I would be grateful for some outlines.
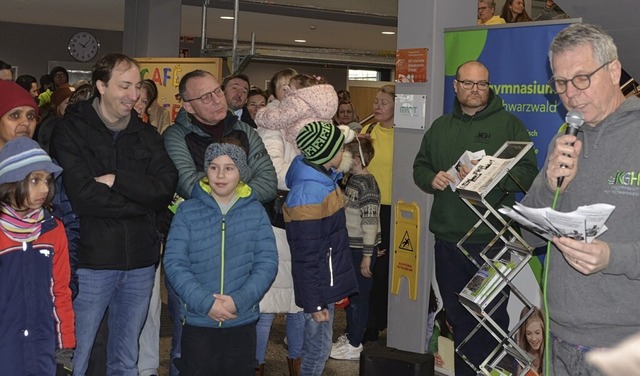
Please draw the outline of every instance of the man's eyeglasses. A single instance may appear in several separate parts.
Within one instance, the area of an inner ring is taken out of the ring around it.
[[[194,101],[199,100],[204,104],[208,104],[212,102],[214,94],[219,97],[223,95],[223,91],[221,87],[219,87],[212,91],[204,94],[199,97],[190,99],[183,99],[183,102],[190,102]]]
[[[469,90],[473,89],[474,86],[477,86],[477,90],[484,91],[488,89],[490,84],[488,81],[482,81],[476,82],[468,80],[465,80],[461,81],[456,79],[456,80],[465,90]]]
[[[564,94],[567,90],[568,86],[568,82],[571,82],[574,87],[579,90],[585,90],[589,88],[591,83],[591,77],[607,65],[611,63],[611,61],[602,65],[595,70],[589,74],[577,75],[570,79],[551,78],[548,83],[555,91],[558,94]]]

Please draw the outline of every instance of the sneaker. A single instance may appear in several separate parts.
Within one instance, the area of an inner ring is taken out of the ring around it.
[[[340,336],[336,342],[332,344],[332,354],[335,348],[341,347],[346,343],[348,342],[348,339],[346,334],[344,334]]]
[[[358,347],[354,347],[347,342],[347,343],[333,351],[330,356],[332,359],[341,360],[360,360],[360,355],[363,350],[362,343]]]

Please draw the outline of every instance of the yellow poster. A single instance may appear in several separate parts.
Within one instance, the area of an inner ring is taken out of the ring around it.
[[[140,66],[142,79],[149,79],[153,80],[158,88],[158,103],[163,106],[170,109],[172,122],[181,107],[181,103],[178,96],[178,88],[181,78],[186,74],[197,69],[201,69],[210,72],[220,81],[222,81],[222,60],[219,58],[136,58]]]

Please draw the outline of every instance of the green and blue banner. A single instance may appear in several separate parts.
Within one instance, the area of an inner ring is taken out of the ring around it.
[[[489,70],[492,90],[503,99],[505,109],[519,117],[528,129],[536,150],[539,166],[543,165],[549,143],[564,121],[566,112],[557,95],[547,83],[552,74],[548,60],[548,52],[550,44],[557,33],[569,24],[526,23],[511,27],[489,27],[445,32],[445,84],[444,113],[451,113],[454,99],[453,83],[457,67],[466,61],[475,60],[482,62]]]

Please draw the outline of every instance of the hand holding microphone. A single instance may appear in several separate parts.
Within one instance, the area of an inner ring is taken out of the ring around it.
[[[584,122],[584,116],[582,112],[577,110],[572,110],[566,115],[565,120],[567,124],[565,135],[577,136],[578,132],[580,128]],[[565,176],[557,176],[557,188],[560,188],[564,182]],[[572,157],[565,153],[554,153],[553,159],[557,159],[561,157]],[[561,162],[559,165],[560,168],[565,169],[570,167]],[[549,169],[555,168],[558,165],[556,163],[549,163]],[[564,145],[574,146],[574,143],[572,142]],[[558,150],[560,145],[556,142],[556,150]],[[549,161],[553,162],[553,160]]]

